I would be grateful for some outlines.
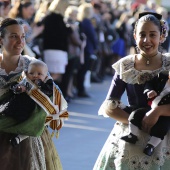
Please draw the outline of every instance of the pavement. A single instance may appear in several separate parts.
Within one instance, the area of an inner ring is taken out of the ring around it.
[[[65,121],[64,125],[60,131],[59,138],[53,138],[56,147],[63,166],[63,170],[92,170],[95,162],[108,136],[114,125],[115,120],[109,118],[105,118],[102,116],[98,116],[98,110],[101,104],[105,98],[111,82],[112,77],[107,75],[102,83],[91,83],[91,86],[86,91],[92,96],[89,98],[77,98],[72,101],[68,104],[69,119]]]

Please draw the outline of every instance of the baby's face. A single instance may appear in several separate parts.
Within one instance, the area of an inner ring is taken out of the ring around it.
[[[45,68],[45,67],[41,65],[38,65],[34,66],[36,65],[33,65],[29,66],[27,73],[27,76],[30,80],[34,82],[35,80],[42,79],[40,80],[44,81],[47,75],[47,68]]]

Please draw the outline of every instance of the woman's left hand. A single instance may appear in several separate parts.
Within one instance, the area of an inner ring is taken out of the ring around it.
[[[152,127],[155,125],[159,118],[159,115],[157,114],[157,110],[150,109],[152,110],[148,111],[142,121],[142,128],[145,132],[149,133]]]

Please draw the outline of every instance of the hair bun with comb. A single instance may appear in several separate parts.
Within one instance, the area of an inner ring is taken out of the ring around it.
[[[139,18],[138,16],[139,19],[144,16],[149,14],[153,15],[159,20],[163,19],[162,18],[162,15],[159,14],[154,12],[141,12],[143,13],[139,13]]]

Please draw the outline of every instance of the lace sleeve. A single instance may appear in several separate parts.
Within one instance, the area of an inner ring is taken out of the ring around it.
[[[99,109],[98,114],[99,115],[103,115],[105,117],[109,117],[107,114],[107,112],[111,112],[113,110],[118,107],[122,109],[123,109],[127,106],[125,105],[120,101],[116,101],[111,99],[106,99],[102,104]]]
[[[121,97],[125,91],[126,89],[126,83],[120,79],[120,77],[116,72],[115,74],[112,81],[107,95],[106,98],[100,107],[98,113],[99,115],[103,115],[104,117],[108,117],[107,112],[111,112],[114,109],[118,107],[122,108],[123,104],[121,102]]]

